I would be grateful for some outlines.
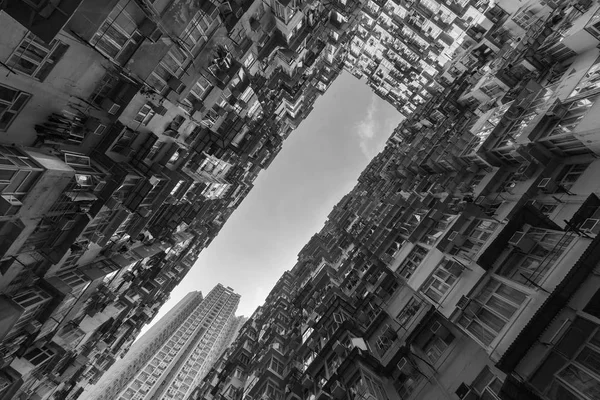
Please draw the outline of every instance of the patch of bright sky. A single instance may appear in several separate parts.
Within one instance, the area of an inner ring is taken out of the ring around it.
[[[201,253],[197,263],[174,291],[153,322],[157,321],[186,294],[193,290],[201,290],[205,295],[218,283],[231,287],[242,296],[237,314],[249,316],[261,304],[282,273],[294,266],[298,253],[314,233],[320,230],[332,207],[354,186],[359,175],[369,162],[383,147],[386,140],[403,117],[391,106],[374,94],[366,84],[344,72],[317,101],[312,112],[284,143],[283,148],[267,170],[261,172],[251,192],[230,218],[210,246]]]

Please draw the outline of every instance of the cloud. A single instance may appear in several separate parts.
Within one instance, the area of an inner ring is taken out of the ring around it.
[[[357,133],[359,137],[359,145],[362,152],[369,160],[376,154],[376,150],[373,147],[373,141],[376,137],[376,133],[378,128],[378,122],[375,116],[377,110],[376,97],[372,94],[371,102],[367,110],[366,116],[362,121],[358,123],[357,129]]]

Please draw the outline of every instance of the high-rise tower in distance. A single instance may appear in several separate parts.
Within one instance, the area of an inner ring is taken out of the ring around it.
[[[205,375],[215,360],[230,343],[241,325],[240,318],[234,315],[241,297],[230,288],[217,284],[205,298],[201,292],[192,292],[187,295],[171,310],[134,344],[124,358],[115,363],[99,381],[84,394],[85,398],[91,400],[122,400],[185,399],[189,393]]]

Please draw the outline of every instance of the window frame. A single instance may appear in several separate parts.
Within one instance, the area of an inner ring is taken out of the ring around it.
[[[402,262],[400,266],[397,271],[399,275],[403,278],[407,280],[411,278],[413,274],[418,268],[423,261],[427,256],[430,251],[426,248],[419,245],[415,245],[414,247]]]
[[[459,317],[456,324],[463,329],[466,333],[480,343],[486,348],[490,346],[513,321],[514,317],[527,305],[529,301],[530,293],[520,288],[516,288],[503,279],[494,275],[479,291]],[[499,294],[501,288],[506,288],[511,291],[521,294],[523,298],[519,303]],[[502,324],[498,328],[494,327],[480,318],[485,312],[489,321],[495,320],[496,324]],[[511,306],[512,312],[508,315],[503,314],[501,309],[496,306],[504,306],[506,312]],[[493,298],[496,303],[495,305],[489,303]],[[491,288],[492,284],[496,287]]]
[[[52,40],[50,44],[44,43],[32,33],[28,32],[23,38],[17,47],[10,56],[7,63],[10,67],[22,74],[43,82],[60,60],[69,47],[68,45],[57,39]],[[32,47],[36,50],[44,54],[42,58],[38,60],[28,55]],[[37,66],[29,73],[19,62],[23,60]]]
[[[15,88],[0,83],[0,91],[4,90],[14,92],[13,98],[10,100],[0,98],[0,132],[5,132],[7,131],[31,98],[33,95]],[[12,115],[9,120],[4,118],[8,115]],[[1,106],[5,106],[4,110]]]
[[[421,292],[430,299],[437,304],[449,293],[458,281],[463,271],[464,267],[457,262],[449,259],[443,259],[435,268],[429,277],[424,282],[420,289]],[[439,295],[436,300],[432,295]],[[440,274],[447,274],[446,278],[440,275]],[[440,287],[444,287],[444,291],[439,290]],[[434,287],[437,282],[438,287]]]
[[[144,37],[139,31],[136,22],[132,16],[127,12],[122,4],[121,0],[113,9],[91,38],[90,43],[93,47],[118,64],[122,65],[128,60],[123,58],[132,47],[136,47],[144,41]],[[130,34],[125,27],[120,26],[117,19],[123,16],[135,27]],[[117,53],[113,55],[97,44],[104,40],[110,45],[117,49]],[[123,44],[119,43],[118,39],[111,37],[109,33],[111,29],[122,35],[126,38]]]

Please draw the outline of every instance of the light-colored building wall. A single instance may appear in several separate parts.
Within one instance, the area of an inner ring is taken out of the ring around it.
[[[15,70],[12,65],[11,57],[27,33],[26,29],[4,13],[0,18],[0,35],[3,39],[0,43],[0,59],[15,72],[7,71],[10,79],[6,81],[6,85],[24,92],[31,94],[31,97],[0,139],[0,143],[30,146],[36,141],[35,125],[44,123],[51,114],[66,111],[75,112],[79,109],[87,110],[91,116],[105,116],[104,111],[92,108],[81,98],[87,101],[104,75],[109,64],[102,56],[89,47],[61,31],[55,38],[69,46],[65,53],[57,62],[47,77],[41,82],[29,76]]]

